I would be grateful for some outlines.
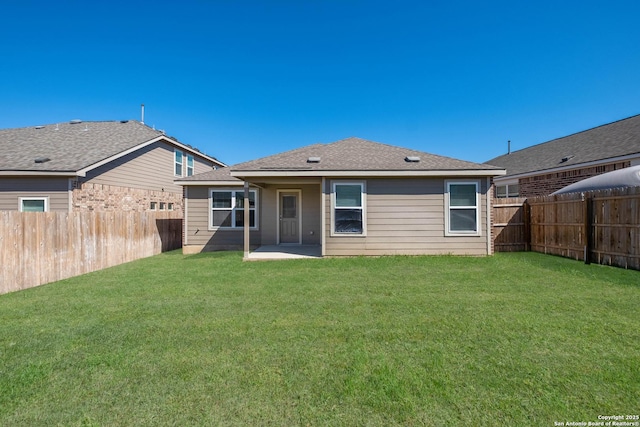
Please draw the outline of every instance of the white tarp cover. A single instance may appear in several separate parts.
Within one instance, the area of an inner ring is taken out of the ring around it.
[[[581,192],[614,188],[640,186],[640,165],[617,170],[588,178],[569,185],[551,194],[553,195]]]

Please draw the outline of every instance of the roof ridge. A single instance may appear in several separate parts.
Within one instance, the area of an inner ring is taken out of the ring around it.
[[[425,154],[430,156],[434,156],[439,158],[457,161],[464,162],[472,164],[485,165],[489,164],[485,162],[480,163],[478,162],[474,162],[453,157],[439,154],[432,153],[427,151],[401,146],[379,142],[358,137],[350,137],[327,145],[329,145],[348,140],[349,139],[357,139],[365,142],[372,143],[396,149],[418,153]]]
[[[535,144],[507,153],[497,156],[492,159],[488,160],[489,161],[496,159],[500,157],[513,154],[518,152],[554,142],[563,139],[578,135],[598,129],[607,126],[635,118],[640,117],[640,113],[624,118],[620,119],[607,123],[602,124],[585,130],[579,131],[563,136],[559,137],[546,141]]]

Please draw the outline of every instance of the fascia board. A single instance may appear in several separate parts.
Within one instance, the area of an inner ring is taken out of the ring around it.
[[[0,176],[13,176],[17,177],[26,176],[60,176],[64,177],[64,176],[68,177],[83,176],[78,173],[79,172],[69,171],[13,171],[7,170],[9,171],[0,171]]]
[[[440,177],[444,176],[448,177],[487,176],[491,177],[505,175],[507,170],[426,170],[398,171],[388,170],[378,171],[374,170],[352,171],[333,171],[303,170],[271,171],[267,170],[261,171],[245,171],[239,170],[230,172],[231,176],[240,178],[245,177],[413,177],[417,176],[432,177]]]
[[[107,158],[81,169],[77,172],[79,176],[86,176],[86,173],[98,167],[134,152],[154,143],[161,141],[178,147],[184,150],[204,158],[217,164],[225,168],[226,165],[200,152],[194,150],[181,143],[162,135],[145,142],[144,142],[124,151]]]
[[[195,181],[174,181],[174,184],[184,186],[243,186],[243,181],[236,181],[238,180],[232,181]]]

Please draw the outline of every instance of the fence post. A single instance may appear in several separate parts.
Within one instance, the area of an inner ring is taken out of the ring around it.
[[[588,196],[583,193],[582,196],[583,201],[584,229],[584,260],[585,264],[590,264],[591,249],[591,237],[592,215],[591,202],[592,198]]]

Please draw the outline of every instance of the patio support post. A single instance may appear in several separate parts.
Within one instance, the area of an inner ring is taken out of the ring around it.
[[[249,184],[246,180],[244,183],[244,205],[243,213],[244,221],[243,225],[244,239],[244,257],[246,260],[249,256],[250,240],[250,216],[249,193]]]

